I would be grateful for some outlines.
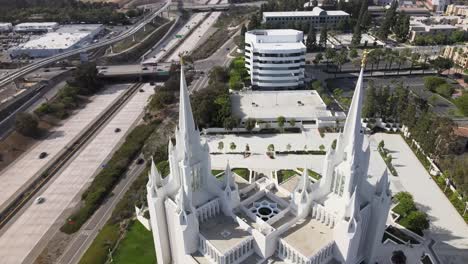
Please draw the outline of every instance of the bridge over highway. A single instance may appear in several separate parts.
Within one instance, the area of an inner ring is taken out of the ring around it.
[[[195,12],[219,11],[221,11],[227,10],[231,7],[254,6],[260,7],[263,4],[267,2],[268,1],[257,1],[255,2],[244,3],[230,4],[217,4],[197,5],[192,5],[184,3],[183,9],[188,10]],[[176,6],[173,2],[173,6],[170,8],[175,8]]]
[[[77,55],[81,53],[90,51],[99,48],[111,45],[133,35],[159,15],[170,7],[171,3],[171,0],[166,0],[166,3],[157,11],[143,19],[140,23],[129,29],[120,35],[110,39],[94,44],[81,48],[75,49],[71,51],[65,52],[61,54],[40,60],[23,67],[13,72],[2,79],[0,79],[0,88],[3,86],[36,70],[61,60]]]

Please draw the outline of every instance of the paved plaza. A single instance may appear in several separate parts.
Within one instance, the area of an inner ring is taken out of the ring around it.
[[[316,129],[300,133],[267,134],[237,135],[232,134],[226,135],[208,135],[204,136],[208,143],[210,152],[243,152],[248,143],[252,155],[246,159],[242,154],[225,154],[211,155],[211,164],[213,169],[224,169],[229,159],[230,164],[236,167],[244,167],[259,171],[269,171],[281,169],[292,169],[300,167],[304,167],[305,163],[309,165],[311,169],[318,172],[322,170],[324,155],[276,155],[275,159],[269,158],[266,154],[268,145],[273,144],[276,151],[286,151],[289,143],[291,146],[291,151],[298,150],[319,150],[319,146],[323,144],[328,149],[338,134],[327,133],[323,139]],[[218,142],[223,142],[225,148],[221,151],[218,149]],[[235,150],[230,149],[231,142],[237,146]]]
[[[369,138],[370,152],[370,169],[372,175],[380,175],[385,168],[385,164],[377,150],[378,143],[382,140],[394,159],[393,163],[398,173],[398,177],[389,175],[391,182],[391,189],[394,194],[403,191],[408,191],[413,195],[418,207],[429,215],[431,226],[427,233],[426,242],[415,250],[418,254],[428,250],[427,246],[432,238],[436,241],[434,249],[443,264],[455,264],[468,263],[468,227],[461,217],[436,184],[400,135],[378,133]],[[318,172],[322,171],[324,155],[279,155],[275,159],[271,159],[265,154],[268,144],[274,144],[276,150],[285,150],[287,144],[291,144],[292,150],[302,150],[306,144],[309,149],[317,149],[322,144],[328,148],[337,134],[327,133],[322,139],[316,130],[311,129],[301,134],[237,135],[213,135],[205,136],[210,148],[210,152],[223,152],[230,151],[229,146],[232,141],[238,147],[233,151],[240,152],[245,151],[245,145],[248,143],[253,155],[245,159],[242,154],[221,154],[211,155],[211,162],[213,169],[223,169],[229,160],[231,167],[244,167],[263,172],[281,169],[291,169],[303,166],[307,163],[311,169]],[[223,151],[218,150],[218,144],[222,141],[225,147]],[[386,247],[386,251],[396,247]],[[411,248],[404,250],[410,252]]]
[[[393,158],[393,164],[398,173],[399,177],[391,177],[392,183],[392,191],[395,193],[401,191],[409,191],[413,196],[418,208],[427,213],[431,222],[427,235],[436,241],[434,248],[440,259],[441,263],[446,264],[455,264],[468,263],[468,226],[430,176],[406,143],[399,135],[385,134],[377,134],[370,139],[376,144],[382,140],[385,142],[385,146],[390,152]]]
[[[135,122],[141,115],[149,97],[153,92],[153,87],[146,84],[143,88],[144,92],[137,93],[112,119],[99,133],[79,154],[41,195],[46,201],[42,204],[32,204],[28,206],[24,212],[5,232],[0,238],[0,255],[1,263],[6,264],[14,264],[21,263],[39,243],[46,233],[57,220],[64,210],[73,206],[78,202],[80,192],[86,185],[92,181],[92,176],[95,174],[99,167],[103,166],[106,159],[111,152],[119,143]],[[115,128],[120,128],[121,132],[115,133]]]
[[[116,85],[91,98],[91,102],[87,104],[85,108],[79,111],[67,120],[60,126],[53,129],[51,133],[46,139],[41,141],[20,157],[12,164],[0,172],[0,204],[0,208],[4,208],[13,194],[20,191],[22,187],[36,175],[43,167],[57,156],[74,138],[106,109],[129,85]],[[38,158],[41,152],[48,152],[47,157],[40,159]]]

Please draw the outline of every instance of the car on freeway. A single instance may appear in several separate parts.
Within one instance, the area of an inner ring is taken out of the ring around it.
[[[47,157],[48,153],[47,155],[47,152],[41,152],[39,155],[39,159],[45,159],[43,158]]]
[[[45,198],[40,196],[41,197],[37,197],[35,200],[35,203],[38,204],[43,204],[41,203],[45,202]]]
[[[119,128],[117,128],[113,131],[116,133],[122,132],[121,131],[121,129]]]

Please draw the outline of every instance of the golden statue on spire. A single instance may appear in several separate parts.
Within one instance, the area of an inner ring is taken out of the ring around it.
[[[182,52],[178,54],[180,62],[180,65],[183,66],[184,64],[183,55],[185,54]]]
[[[367,49],[363,51],[363,54],[361,63],[361,67],[365,67],[365,66],[367,62],[367,55],[370,53]]]

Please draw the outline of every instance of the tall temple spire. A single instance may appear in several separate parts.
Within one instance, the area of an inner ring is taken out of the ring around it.
[[[180,84],[180,93],[179,116],[179,123],[178,128],[185,133],[189,134],[195,131],[195,123],[193,117],[187,86],[184,73],[184,65],[183,60],[181,55],[180,61],[181,65]]]
[[[364,51],[362,60],[361,69],[356,85],[355,90],[346,120],[343,132],[344,140],[344,150],[348,155],[352,155],[356,152],[356,148],[362,146],[362,125],[361,120],[363,99],[364,95],[363,88],[363,76],[365,65],[367,60],[367,56],[368,52]]]

